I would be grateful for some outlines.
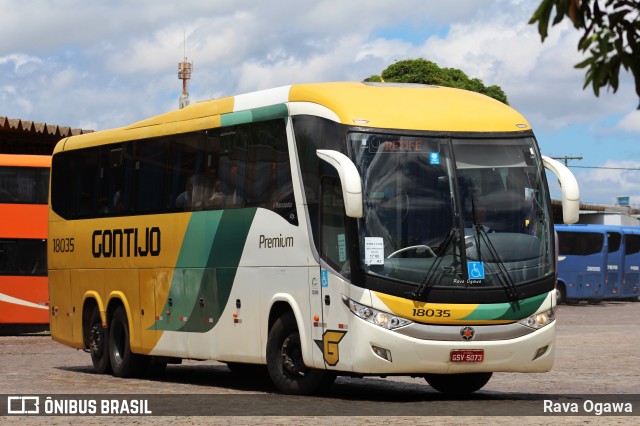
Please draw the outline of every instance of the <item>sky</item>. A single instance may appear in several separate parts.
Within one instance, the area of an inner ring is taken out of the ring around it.
[[[177,73],[177,65],[185,56],[194,65],[189,87],[190,103],[296,83],[363,80],[399,60],[421,58],[436,62],[439,66],[457,68],[489,85],[497,84],[506,92],[510,105],[524,115],[532,126],[543,154],[553,157],[583,157],[568,163],[580,186],[582,202],[615,205],[617,196],[629,196],[631,205],[640,208],[640,113],[631,75],[623,72],[617,93],[605,90],[596,98],[590,87],[583,91],[584,71],[573,68],[583,58],[576,48],[580,33],[566,22],[554,26],[543,44],[535,26],[527,24],[539,1],[515,0],[458,0],[452,3],[433,0],[127,0],[32,0],[26,1],[0,0],[0,116],[94,130],[118,127],[177,108],[182,86]],[[550,179],[552,195],[558,194],[557,183]]]

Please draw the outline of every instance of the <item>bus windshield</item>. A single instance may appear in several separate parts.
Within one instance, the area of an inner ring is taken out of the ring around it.
[[[362,176],[364,196],[364,217],[357,222],[361,267],[367,273],[416,285],[420,288],[433,286],[502,287],[515,293],[516,284],[547,277],[552,271],[547,198],[541,172],[542,166],[532,137],[501,139],[457,139],[357,132],[349,135],[352,157]]]

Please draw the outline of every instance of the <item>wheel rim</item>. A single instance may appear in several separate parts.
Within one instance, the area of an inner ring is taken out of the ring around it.
[[[296,334],[291,334],[283,342],[281,351],[283,368],[284,373],[291,378],[297,378],[304,377],[308,369],[303,363],[302,354],[299,336]]]
[[[90,342],[90,348],[91,354],[100,359],[103,356],[105,343],[104,339],[105,339],[104,329],[98,324],[94,324],[91,329]]]

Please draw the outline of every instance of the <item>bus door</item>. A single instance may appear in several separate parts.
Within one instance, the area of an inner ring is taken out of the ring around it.
[[[630,228],[624,228],[625,251],[624,274],[622,285],[621,297],[627,299],[640,296],[640,229]]]
[[[607,230],[608,249],[607,260],[607,272],[604,298],[608,299],[621,298],[622,281],[624,266],[624,241],[622,231],[616,229],[616,230]]]
[[[322,342],[315,341],[322,348],[324,365],[328,368],[344,368],[348,355],[344,342],[348,332],[348,323],[350,319],[350,311],[346,309],[341,295],[349,295],[349,285],[347,281],[349,274],[349,262],[346,227],[346,217],[340,179],[332,177],[324,177],[321,182],[321,197],[320,231],[321,261],[319,278],[322,309]]]
[[[567,300],[602,300],[605,283],[607,262],[607,249],[605,233],[587,226],[579,228],[559,225],[556,228],[559,240],[558,273],[558,281],[564,283],[565,287]]]
[[[606,234],[602,232],[586,233],[578,233],[578,244],[583,245],[580,250],[584,250],[584,256],[578,260],[581,272],[579,274],[579,294],[581,300],[596,301],[602,300],[605,290],[607,274],[607,270],[608,248]]]

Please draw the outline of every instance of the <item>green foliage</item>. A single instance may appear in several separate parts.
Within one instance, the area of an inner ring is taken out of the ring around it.
[[[373,75],[364,80],[364,81],[369,82],[381,82],[383,81],[381,77],[378,75]]]
[[[601,87],[610,87],[615,94],[619,85],[619,75],[621,66],[633,75],[636,92],[640,98],[640,2],[636,0],[543,0],[530,20],[530,24],[538,23],[538,31],[543,42],[548,35],[548,28],[552,12],[555,7],[555,16],[550,25],[556,25],[566,17],[570,19],[575,28],[583,32],[578,44],[578,51],[588,52],[588,58],[574,66],[580,69],[586,69],[584,88],[591,85],[596,96],[599,96]]]
[[[494,85],[486,87],[480,79],[475,78],[471,79],[461,70],[454,68],[441,68],[436,64],[430,61],[423,59],[410,59],[399,61],[389,66],[383,71],[381,76],[373,75],[364,81],[381,82],[379,81],[390,82],[415,83],[451,87],[473,91],[484,94],[500,101],[508,105],[507,97],[503,90],[498,86]]]

